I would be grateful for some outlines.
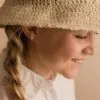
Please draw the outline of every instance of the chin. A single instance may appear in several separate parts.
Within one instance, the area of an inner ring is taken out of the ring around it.
[[[75,79],[77,77],[78,73],[64,73],[62,74],[65,78],[70,79]]]

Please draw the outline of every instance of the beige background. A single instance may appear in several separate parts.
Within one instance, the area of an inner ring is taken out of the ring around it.
[[[0,7],[1,7],[5,0],[0,0]]]
[[[100,36],[99,34],[96,38],[96,46],[95,55],[91,57],[87,57],[89,58],[81,67],[81,69],[79,75],[76,79],[76,92],[77,100],[100,100]]]
[[[4,29],[1,29],[0,27],[0,53],[1,51],[4,47],[5,47],[7,42],[7,38],[5,34],[4,33]]]
[[[81,67],[81,69],[79,75],[76,79],[75,81],[76,83],[76,96],[77,100],[100,100],[100,34],[96,39],[96,49],[97,47],[95,55],[92,57],[90,58],[89,56],[89,60],[84,63]],[[4,30],[2,29],[0,29],[0,53],[2,49],[6,46],[7,38],[4,33]],[[1,6],[4,0],[0,0],[0,6]]]

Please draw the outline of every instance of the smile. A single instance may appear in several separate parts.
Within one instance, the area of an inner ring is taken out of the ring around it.
[[[81,59],[77,59],[73,58],[72,61],[75,63],[82,64],[83,60]]]

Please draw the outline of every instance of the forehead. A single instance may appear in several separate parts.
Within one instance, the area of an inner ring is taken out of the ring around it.
[[[96,35],[98,35],[98,33],[94,31],[81,30],[76,30],[78,31],[74,31],[72,32],[80,35],[89,35],[87,34],[93,35],[91,34]]]
[[[97,33],[93,31],[81,30],[72,30],[59,28],[39,28],[41,32],[46,33],[74,33],[72,34],[76,33],[74,34],[80,34],[81,36],[81,34],[85,35],[89,33],[96,33],[97,35]]]
[[[85,34],[83,35],[90,33],[95,33],[92,31],[80,30],[75,30],[71,31],[71,32],[79,34]]]
[[[76,34],[82,35],[93,34],[94,33],[95,34],[99,34],[93,31],[81,30],[68,30],[64,29],[63,31],[62,29],[62,32],[65,31],[63,32]]]

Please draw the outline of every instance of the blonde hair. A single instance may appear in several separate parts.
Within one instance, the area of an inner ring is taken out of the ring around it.
[[[26,51],[22,51],[24,50],[22,49],[27,50],[23,48],[28,45],[22,42],[25,42],[25,38],[24,40],[25,37],[23,33],[22,35],[21,26],[6,26],[5,29],[6,33],[8,37],[7,49],[7,53],[6,58],[4,62],[4,67],[6,71],[8,74],[8,75],[5,79],[6,83],[7,81],[7,86],[6,88],[7,92],[10,96],[8,97],[12,96],[10,97],[15,99],[13,100],[25,100],[24,93],[24,88],[22,84],[20,76],[20,72],[18,64],[18,58],[16,57],[20,56],[23,64],[24,62],[23,57]]]

